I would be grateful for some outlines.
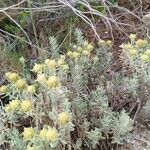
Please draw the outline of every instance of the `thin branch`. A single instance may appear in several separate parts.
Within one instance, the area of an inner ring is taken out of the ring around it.
[[[27,0],[23,0],[18,3],[5,8],[0,8],[0,12],[4,12],[5,11],[13,8],[14,7],[18,6],[26,1]]]

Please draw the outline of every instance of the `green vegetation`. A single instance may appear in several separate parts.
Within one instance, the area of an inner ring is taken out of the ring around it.
[[[31,0],[14,1],[7,0],[0,3],[0,60],[1,70],[0,77],[1,81],[0,90],[0,149],[5,150],[72,150],[110,150],[122,150],[124,145],[133,143],[134,133],[141,127],[149,126],[149,121],[150,106],[149,102],[150,94],[150,53],[149,28],[146,21],[142,22],[142,11],[146,12],[149,2],[143,2],[141,7],[140,1],[132,1],[126,2],[117,0],[105,1],[84,1],[80,0],[76,1],[67,1],[63,0],[55,1],[51,0],[39,1]],[[145,18],[150,20],[147,14]],[[138,29],[141,25],[143,28]],[[9,99],[8,103],[5,99]],[[140,14],[138,8],[140,8]]]

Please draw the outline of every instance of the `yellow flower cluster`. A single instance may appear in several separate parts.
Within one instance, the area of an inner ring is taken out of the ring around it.
[[[47,59],[46,58],[45,63],[48,67],[52,69],[57,67],[57,62],[53,59]]]
[[[134,59],[136,57],[138,53],[137,49],[132,48],[132,49],[129,50],[130,57],[131,55]]]
[[[141,48],[147,45],[149,43],[147,42],[149,41],[140,39],[135,42],[137,48]]]
[[[18,109],[20,105],[20,101],[18,100],[12,100],[9,104],[12,111],[13,111]]]
[[[5,94],[7,92],[8,88],[8,86],[6,85],[2,85],[0,88],[0,94]]]
[[[60,66],[61,66],[65,64],[65,60],[61,58],[60,58],[57,63],[59,67]]]
[[[130,34],[129,37],[131,40],[132,41],[134,41],[136,39],[137,35],[135,34]]]
[[[130,51],[128,50],[135,48],[129,43],[125,44],[122,44],[120,47],[124,49],[126,51]]]
[[[147,50],[143,53],[149,57],[150,57],[150,49]]]
[[[141,61],[144,63],[146,63],[150,61],[150,60],[148,56],[143,54],[142,56],[141,54]]]
[[[31,94],[34,94],[36,91],[35,85],[31,85],[27,87],[27,92]]]
[[[31,101],[29,100],[23,100],[22,102],[19,100],[13,100],[7,105],[6,105],[4,109],[5,109],[5,112],[10,113],[8,112],[13,112],[19,110],[24,111],[22,112],[27,112],[31,110],[33,107],[33,105]]]
[[[36,73],[42,73],[43,69],[44,69],[44,65],[42,64],[38,64],[36,63],[33,68],[32,71]]]
[[[11,105],[6,105],[4,108],[5,112],[7,113],[12,112],[12,110],[10,106]]]
[[[64,126],[65,125],[69,123],[70,121],[70,117],[68,113],[67,112],[63,112],[59,114],[58,115],[58,120],[59,124]]]
[[[126,51],[124,52],[128,52],[131,57],[134,58],[138,55],[138,51],[137,48],[136,48],[132,45],[129,43],[125,44],[124,44],[120,46],[122,48]]]
[[[55,68],[60,67],[64,70],[68,70],[69,68],[68,64],[65,62],[65,55],[61,55],[59,59],[55,60],[57,59],[46,59],[44,63],[45,64],[35,64],[32,70],[33,72],[37,73],[38,78],[37,81],[41,82],[39,83],[44,83],[45,78],[43,74],[45,70],[43,69],[57,69]]]
[[[105,47],[111,47],[112,45],[112,41],[110,40],[104,41],[106,40],[99,40],[98,44]]]
[[[146,63],[150,62],[150,49],[146,50],[141,56],[141,61],[142,63]]]
[[[72,58],[73,56],[73,52],[72,51],[68,51],[67,54],[68,57]]]
[[[88,56],[92,53],[91,52],[93,49],[94,48],[92,44],[91,44],[86,41],[85,41],[82,46],[83,47],[79,47],[75,46],[75,51],[68,51],[66,55],[71,58],[77,59],[81,56]]]
[[[65,62],[65,55],[61,55],[57,62],[57,66],[60,67],[64,70],[68,70],[69,68],[68,64]]]
[[[46,82],[46,83],[48,87],[48,88],[53,89],[58,87],[60,83],[59,84],[59,80],[57,76],[50,76]]]
[[[27,128],[24,128],[23,137],[25,141],[28,141],[32,139],[35,133],[34,129],[31,127]]]
[[[19,79],[19,75],[17,73],[7,72],[5,75],[6,79],[10,82],[15,82]]]
[[[32,111],[33,106],[32,102],[29,100],[23,100],[20,107],[21,111],[26,112],[30,111],[31,109]]]
[[[53,142],[57,140],[59,135],[57,130],[55,129],[57,128],[50,128],[46,129],[44,128],[39,131],[39,135],[38,135],[43,141],[48,142]],[[23,134],[23,138],[25,141],[29,141],[34,137],[35,133],[35,132],[34,128],[30,127],[26,128],[24,128],[24,132],[21,134]]]
[[[142,63],[148,63],[150,60],[150,49],[148,49],[143,53],[141,55],[141,51],[140,49],[144,50],[145,49],[147,48],[149,44],[147,40],[144,40],[140,39],[136,41],[135,41],[136,37],[136,35],[134,34],[132,34],[128,37],[132,40],[130,41],[134,41],[136,42],[131,43],[133,42],[125,44],[124,44],[119,47],[123,48],[126,52],[130,53],[129,54],[132,58],[136,58],[134,57],[140,58],[140,59]]]
[[[5,72],[5,76],[8,81],[13,83],[18,90],[24,90],[27,86],[27,84],[25,80],[20,78],[18,74],[17,73],[7,72],[6,74]]]
[[[37,78],[36,81],[37,81],[41,84],[45,84],[46,83],[46,79],[44,74],[37,74]]]
[[[75,51],[74,52],[72,51],[68,51],[67,54],[68,57],[73,58],[79,58],[80,57],[80,53]]]
[[[20,105],[20,101],[18,100],[12,100],[7,106],[6,104],[5,111],[8,112],[13,112],[17,110],[19,110]]]
[[[58,138],[58,131],[54,128],[48,129],[44,129],[44,127],[41,131],[40,129],[40,135],[39,133],[40,139],[41,137],[43,141],[52,142],[57,140]]]
[[[61,66],[63,70],[69,70],[69,65],[67,64],[65,64]]]
[[[27,84],[25,80],[23,79],[19,79],[15,84],[16,88],[19,90],[24,90],[27,86]]]
[[[48,77],[48,78],[47,80],[44,74],[38,74],[36,81],[37,81],[41,84],[45,86],[46,84],[48,88],[53,89],[57,88],[60,84],[59,79],[57,76],[52,76]]]

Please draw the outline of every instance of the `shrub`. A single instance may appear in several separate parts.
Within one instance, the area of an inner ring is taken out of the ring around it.
[[[150,59],[149,52],[150,44],[145,40],[137,40],[135,35],[130,35],[131,42],[122,44],[123,51],[120,57],[123,59],[123,67],[120,73],[117,74],[109,79],[105,73],[108,69],[112,69],[111,66],[113,62],[113,56],[111,52],[112,42],[102,40],[95,46],[79,35],[80,30],[76,30],[77,39],[77,43],[70,48],[64,55],[60,55],[57,49],[57,54],[52,52],[52,58],[47,58],[45,62],[36,63],[31,70],[37,75],[35,79],[26,79],[25,77],[15,73],[10,72],[5,74],[8,80],[8,85],[0,87],[1,94],[7,94],[10,98],[10,102],[6,106],[2,106],[0,115],[1,119],[0,128],[1,132],[0,136],[1,142],[0,144],[5,148],[16,150],[24,149],[28,150],[55,149],[86,149],[88,148],[93,149],[98,148],[102,140],[107,140],[113,143],[123,143],[133,129],[134,120],[136,116],[134,115],[133,119],[130,118],[128,113],[122,107],[119,112],[114,110],[114,106],[113,99],[123,90],[124,94],[123,97],[126,102],[128,99],[142,103],[148,101],[149,71],[149,67],[148,67]],[[132,70],[129,75],[126,69],[126,65]],[[27,120],[27,125],[24,124]],[[79,38],[83,40],[82,43]]]

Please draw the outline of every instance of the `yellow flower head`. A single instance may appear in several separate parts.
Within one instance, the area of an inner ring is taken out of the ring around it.
[[[83,49],[82,54],[86,56],[89,55],[90,55],[90,51],[86,50],[84,50]]]
[[[133,49],[133,46],[132,45],[128,43],[129,44],[122,44],[120,47],[124,49],[126,51],[130,51],[128,50]]]
[[[68,113],[64,112],[63,112],[59,114],[58,115],[58,121],[60,125],[65,125],[69,123],[70,119],[70,117]]]
[[[7,72],[5,75],[8,80],[8,81],[12,82],[16,82],[19,78],[19,75],[16,73]]]
[[[136,38],[136,34],[130,34],[129,37],[131,40],[135,40]]]
[[[66,56],[64,55],[60,55],[60,59],[61,59],[65,60]]]
[[[72,51],[68,51],[66,55],[71,58],[73,57],[73,52]]]
[[[20,101],[18,100],[12,100],[9,104],[9,106],[12,112],[13,111],[18,110],[20,106]]]
[[[20,90],[22,90],[26,88],[27,84],[25,80],[23,79],[19,79],[15,84],[16,88]]]
[[[87,50],[92,51],[94,47],[93,46],[92,44],[88,44],[87,46]]]
[[[28,111],[32,110],[33,106],[32,102],[29,100],[23,100],[21,104],[21,105],[20,109],[24,112],[28,112]]]
[[[49,68],[53,69],[57,67],[57,64],[55,60],[47,59],[46,58],[45,63]]]
[[[43,64],[35,64],[32,70],[33,72],[38,73],[42,73],[44,65],[43,67]]]
[[[149,49],[145,51],[144,54],[150,57],[150,49]]]
[[[32,93],[30,94],[34,94],[36,91],[35,85],[31,85],[27,87],[27,92]]]
[[[112,45],[112,41],[111,40],[107,40],[106,42],[106,46],[111,47]]]
[[[4,109],[6,113],[8,113],[12,111],[12,110],[9,104],[5,106]]]
[[[46,80],[45,75],[43,74],[37,74],[37,79],[35,80],[42,84],[45,84]]]
[[[65,64],[65,60],[61,58],[60,58],[57,63],[59,67],[60,66],[62,65]]]
[[[129,53],[132,57],[135,57],[138,53],[139,52],[135,49],[131,49],[130,48]]]
[[[141,48],[147,45],[149,43],[147,42],[149,41],[140,39],[136,41],[136,46],[137,48]]]
[[[80,53],[78,52],[73,52],[72,57],[74,58],[78,58],[80,55]]]
[[[42,128],[44,129],[40,130],[39,136],[41,136],[39,137],[43,139],[41,140],[47,140],[47,129]]]
[[[86,46],[87,47],[89,43],[87,42],[89,41],[84,41],[83,46]]]
[[[34,135],[34,129],[31,127],[27,128],[24,128],[23,136],[24,140],[28,141],[32,139]]]
[[[46,137],[47,141],[51,141],[49,142],[53,141],[52,142],[57,140],[58,136],[58,133],[56,129],[54,128],[52,129],[48,129],[46,135]]]
[[[64,64],[63,66],[62,64],[62,69],[65,70],[69,70],[69,68],[68,64]]]
[[[98,44],[102,45],[103,46],[107,43],[103,40],[99,40]]]
[[[143,54],[142,56],[141,54],[141,61],[144,63],[146,63],[150,61],[150,59],[147,55]]]
[[[83,48],[82,47],[78,47],[77,50],[78,52],[82,52]]]
[[[0,88],[0,94],[5,94],[7,92],[8,86],[6,85],[2,85]]]
[[[50,76],[46,82],[47,86],[50,88],[55,88],[59,86],[59,78],[58,80],[57,76]]]

